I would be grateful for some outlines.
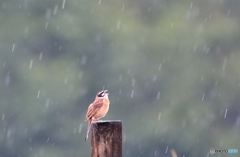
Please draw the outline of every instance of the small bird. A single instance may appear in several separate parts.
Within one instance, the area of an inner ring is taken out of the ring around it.
[[[86,116],[86,121],[88,121],[88,125],[86,134],[85,141],[88,139],[88,135],[93,121],[96,121],[100,119],[106,115],[109,109],[109,106],[110,102],[108,96],[110,94],[106,92],[109,90],[103,90],[99,92],[96,95],[94,102],[89,105]]]

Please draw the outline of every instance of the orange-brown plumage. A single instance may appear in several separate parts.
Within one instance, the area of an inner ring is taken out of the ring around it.
[[[85,142],[88,138],[88,133],[89,133],[92,122],[92,121],[96,121],[100,119],[106,115],[109,109],[109,106],[110,102],[108,98],[108,95],[107,90],[103,90],[103,91],[98,92],[94,101],[94,102],[89,105],[88,110],[86,115],[86,119],[88,122],[88,126],[86,135],[85,140]]]

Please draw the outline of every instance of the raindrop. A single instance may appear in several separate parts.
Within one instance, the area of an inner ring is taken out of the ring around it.
[[[172,21],[171,26],[172,29],[174,25],[174,24]]]
[[[119,75],[119,81],[122,81],[122,75]]]
[[[79,133],[81,133],[82,129],[82,123],[80,123],[78,130]]]
[[[225,110],[224,118],[226,118],[228,109]]]
[[[10,80],[11,78],[9,72],[8,72],[5,78],[4,84],[7,86],[10,84]]]
[[[158,69],[160,72],[162,65],[162,63],[160,63]]]
[[[196,52],[197,48],[196,44],[193,49],[193,52]]]
[[[133,97],[134,91],[133,89],[131,93],[131,99]]]
[[[63,0],[62,4],[62,8],[63,10],[65,6],[65,2],[67,1]]]
[[[6,62],[3,62],[2,67],[5,67],[6,66]]]
[[[50,104],[50,100],[49,98],[46,100],[45,107],[48,108]]]
[[[225,71],[227,61],[227,57],[225,57],[223,63],[222,67],[222,71]]]
[[[5,114],[2,114],[2,121],[6,120],[5,119]]]
[[[67,84],[68,80],[68,78],[65,78],[64,83],[65,84]]]
[[[14,52],[15,46],[15,42],[12,47],[12,52]]]
[[[191,2],[190,6],[190,10],[191,10],[193,6],[193,2]]]
[[[164,63],[166,59],[164,58],[162,62],[163,63]]]
[[[28,27],[25,27],[24,33],[28,33]]]
[[[157,75],[154,75],[153,80],[155,83],[157,79]]]
[[[135,86],[135,82],[136,82],[134,78],[133,79],[132,77],[131,82],[132,87]]]
[[[168,151],[168,147],[167,145],[165,152],[166,155]]]
[[[56,5],[54,6],[53,15],[56,15],[58,10],[58,5]]]
[[[240,116],[238,116],[236,120],[236,123],[235,123],[238,128],[240,125]]]
[[[47,141],[48,144],[50,138],[48,136]]]
[[[148,10],[149,13],[151,11],[151,7],[149,7]]]
[[[158,117],[158,121],[160,121],[161,117],[161,112],[159,112]]]
[[[122,7],[122,11],[124,11],[124,6],[125,8],[124,4]]]
[[[48,26],[48,22],[46,22],[45,28],[46,30]]]
[[[85,55],[84,54],[81,58],[81,64],[84,65],[85,65],[87,60],[87,56]]]
[[[29,67],[29,69],[32,69],[33,61],[34,60],[30,60]]]
[[[122,93],[122,89],[119,90],[119,95],[123,94]]]
[[[213,14],[209,14],[209,17],[207,18],[211,19],[212,15]]]
[[[51,9],[47,9],[45,16],[47,20],[50,20],[51,16]],[[45,27],[45,29],[46,29],[46,28]]]
[[[207,17],[204,22],[205,23],[207,23],[208,19]]]
[[[124,132],[123,137],[123,142],[127,141],[126,140],[126,134]]]
[[[38,99],[40,95],[40,91],[39,89],[37,96],[37,100]]]
[[[7,131],[7,136],[6,134],[7,138],[9,138],[11,137],[11,133],[12,133],[10,129]]]
[[[83,75],[83,72],[79,72],[78,77],[78,79],[82,79]]]
[[[119,19],[117,23],[116,29],[119,30],[121,26],[121,21]]]
[[[62,48],[61,44],[59,47],[59,52]]]
[[[229,16],[231,12],[231,10],[228,10],[227,15]]]
[[[99,6],[101,4],[101,0],[99,0]]]
[[[160,98],[160,93],[161,95],[160,90],[157,94],[157,100],[161,99]]]
[[[43,53],[40,53],[39,58],[39,60],[42,60],[42,57]]]
[[[201,101],[203,101],[205,96],[205,94],[203,94],[202,97]]]

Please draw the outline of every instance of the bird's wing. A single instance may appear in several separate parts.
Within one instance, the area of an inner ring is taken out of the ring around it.
[[[86,118],[87,120],[92,118],[101,107],[102,107],[103,103],[100,99],[99,101],[96,101],[91,104],[88,109],[88,111],[86,115]]]

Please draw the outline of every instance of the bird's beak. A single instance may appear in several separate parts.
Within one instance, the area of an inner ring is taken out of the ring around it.
[[[108,90],[104,90],[104,93],[108,95],[110,94],[108,92],[107,94]]]

